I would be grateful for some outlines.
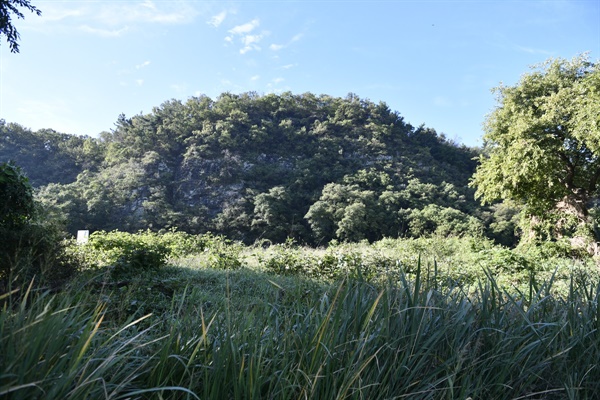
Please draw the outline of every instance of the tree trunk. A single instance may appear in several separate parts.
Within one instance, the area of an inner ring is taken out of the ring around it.
[[[589,220],[589,211],[587,205],[588,200],[587,196],[575,195],[566,195],[562,200],[558,202],[556,208],[561,212],[566,214],[575,216],[580,224],[588,224],[592,221]]]
[[[591,256],[596,256],[600,254],[600,250],[598,233],[595,231],[593,222],[589,215],[588,200],[587,196],[567,195],[561,201],[557,203],[557,209],[562,213],[573,216],[577,219],[577,223],[575,235],[570,238],[571,245],[575,248],[584,248]],[[557,227],[557,231],[564,227],[559,220]],[[563,223],[568,224],[565,218]]]

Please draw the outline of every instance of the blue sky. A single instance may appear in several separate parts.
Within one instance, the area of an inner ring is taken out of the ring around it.
[[[351,92],[375,102],[384,101],[414,126],[422,124],[470,146],[481,145],[482,123],[497,102],[490,90],[501,83],[514,85],[530,66],[552,57],[570,58],[587,51],[593,61],[600,58],[600,0],[518,1],[453,0],[421,1],[310,1],[53,1],[31,0],[42,12],[41,18],[25,11],[25,20],[13,20],[21,35],[20,54],[11,54],[3,36],[0,46],[0,118],[34,129],[48,128],[67,133],[95,136],[102,131],[111,131],[120,113],[130,116],[148,112],[165,101],[204,94],[214,99],[221,93],[255,91],[261,94],[283,92],[325,94],[344,97]]]

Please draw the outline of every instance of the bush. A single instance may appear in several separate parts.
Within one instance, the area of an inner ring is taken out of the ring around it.
[[[286,243],[271,246],[267,255],[263,257],[258,257],[261,263],[267,271],[280,275],[295,275],[312,276],[315,265],[319,262],[305,252],[295,246],[289,239]]]
[[[79,246],[75,252],[81,255],[86,268],[98,268],[109,267],[113,276],[119,276],[130,273],[137,273],[150,270],[155,270],[165,266],[169,248],[159,240],[157,235],[152,233],[143,233],[133,234],[117,231],[108,232],[98,231],[91,234],[87,243]]]
[[[0,167],[0,231],[0,287],[0,295],[14,287],[28,284],[34,277],[39,284],[49,284],[53,289],[65,282],[77,269],[76,261],[66,255],[61,233],[53,222],[44,217],[42,208],[34,201],[32,188],[28,180],[19,167],[11,163],[2,163]]]
[[[225,270],[231,270],[240,269],[243,265],[243,258],[241,255],[244,247],[241,243],[227,239],[221,235],[214,235],[211,233],[207,233],[199,236],[195,239],[202,243],[202,249],[203,249],[201,257],[204,261],[205,266],[216,269]],[[191,254],[195,253],[187,253]]]

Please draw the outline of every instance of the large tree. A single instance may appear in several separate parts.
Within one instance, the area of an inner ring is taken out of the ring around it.
[[[551,59],[521,77],[520,81],[514,86],[501,86],[495,89],[498,96],[498,105],[485,121],[484,155],[479,158],[480,164],[470,183],[477,188],[476,194],[483,202],[490,203],[499,199],[513,200],[523,205],[525,211],[538,226],[553,226],[547,233],[561,234],[587,231],[597,242],[599,238],[593,229],[595,222],[591,212],[599,198],[600,158],[600,71],[598,63],[590,62],[588,55],[580,55],[571,60]]]
[[[21,19],[25,17],[22,12],[20,12],[19,7],[22,7],[38,15],[41,15],[41,11],[33,5],[31,5],[29,0],[0,0],[0,35],[5,35],[10,48],[11,52],[18,53],[19,49],[18,41],[20,36],[13,24],[12,19],[13,15]]]

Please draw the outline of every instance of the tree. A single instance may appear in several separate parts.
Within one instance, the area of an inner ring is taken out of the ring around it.
[[[60,239],[60,233],[53,222],[47,219],[38,203],[34,200],[33,189],[29,181],[20,168],[13,163],[0,163],[0,222],[0,297],[12,287],[29,283],[35,275],[37,282],[44,281],[53,285],[68,278],[74,271],[74,264],[67,262],[64,256]]]
[[[28,179],[23,173],[21,169],[13,163],[9,162],[0,164],[0,198],[4,199],[0,205],[0,229],[12,230],[26,223],[32,218],[35,209],[33,195],[33,191]]]
[[[260,237],[272,240],[278,242],[283,242],[289,237],[294,237],[294,219],[298,222],[300,218],[292,207],[292,197],[288,191],[283,186],[277,186],[272,188],[268,192],[258,194],[254,199],[254,217],[252,221],[252,228],[260,233]]]
[[[11,20],[11,14],[14,14],[18,18],[24,18],[24,15],[20,12],[18,7],[23,7],[39,16],[42,12],[34,6],[31,5],[29,0],[0,0],[0,34],[4,34],[9,45],[11,52],[18,53],[19,49],[18,41],[20,36],[13,24]]]
[[[501,86],[496,89],[499,105],[486,119],[484,141],[484,155],[479,157],[480,164],[470,183],[477,188],[476,196],[486,204],[501,199],[512,200],[524,206],[524,211],[536,225],[551,227],[550,235],[574,234],[579,235],[583,232],[597,241],[600,237],[593,233],[594,220],[590,212],[599,197],[600,159],[600,69],[598,64],[589,61],[587,55],[580,55],[571,60],[551,59],[523,76],[515,86]]]

